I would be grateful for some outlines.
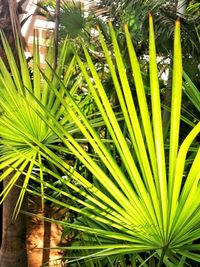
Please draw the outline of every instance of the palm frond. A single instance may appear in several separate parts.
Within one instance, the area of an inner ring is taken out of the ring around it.
[[[44,118],[38,109],[37,113],[58,137],[66,148],[70,150],[92,175],[92,182],[72,168],[54,154],[46,150],[41,155],[51,161],[66,174],[69,187],[72,180],[77,184],[74,190],[80,194],[82,208],[75,205],[70,206],[47,195],[43,197],[80,213],[76,223],[60,222],[63,226],[69,227],[103,239],[105,243],[97,244],[94,249],[103,250],[97,255],[106,256],[117,254],[135,253],[147,251],[155,251],[158,258],[168,266],[172,266],[177,260],[172,255],[187,257],[199,261],[198,253],[192,250],[192,243],[200,238],[199,223],[199,183],[200,173],[198,165],[200,158],[199,144],[195,140],[200,131],[200,122],[196,124],[183,141],[179,143],[181,112],[182,86],[182,60],[180,34],[180,21],[176,21],[174,43],[174,61],[172,91],[171,121],[169,147],[166,151],[163,136],[163,128],[161,118],[161,104],[159,87],[154,33],[152,17],[150,15],[150,35],[149,40],[150,64],[151,104],[147,101],[141,76],[140,70],[127,26],[125,26],[125,33],[137,94],[138,110],[131,92],[129,81],[112,25],[110,25],[110,30],[115,58],[115,64],[100,32],[99,33],[100,40],[113,81],[121,111],[124,117],[124,123],[119,122],[114,112],[98,73],[87,49],[83,46],[87,65],[76,54],[76,59],[90,91],[101,114],[112,142],[112,146],[106,146],[99,132],[95,130],[87,118],[65,88],[63,82],[57,77],[60,87],[59,91],[45,75],[44,78],[53,92],[59,100],[66,112],[73,120],[93,149],[96,157],[88,153],[59,122],[54,118],[53,114],[49,114],[49,119]],[[187,157],[191,145],[196,146],[195,158],[188,168]],[[49,111],[37,100],[38,104],[46,116]],[[184,245],[191,246],[191,250],[184,251],[180,250]],[[78,198],[74,198],[71,191],[70,196],[77,203],[81,202]],[[60,91],[64,92],[69,102],[64,99]],[[125,136],[123,129],[125,124],[127,130]],[[71,249],[80,249],[80,246],[75,246]],[[95,247],[87,245],[87,250]],[[62,196],[66,192],[59,191]],[[103,248],[110,248],[104,252]],[[30,95],[35,99],[35,95]]]
[[[52,131],[45,122],[37,113],[43,114],[49,121],[49,115],[44,113],[37,101],[43,104],[57,121],[61,121],[61,125],[67,128],[71,131],[77,132],[77,127],[73,123],[69,114],[67,114],[54,93],[49,87],[42,75],[40,69],[39,46],[36,39],[34,45],[33,64],[32,75],[31,73],[22,48],[18,42],[19,68],[15,60],[9,45],[3,33],[2,32],[1,37],[7,57],[9,65],[9,71],[1,59],[0,61],[0,105],[1,109],[0,122],[1,149],[0,169],[5,171],[0,176],[1,182],[6,176],[10,175],[11,179],[6,188],[1,193],[2,198],[1,202],[5,199],[11,188],[16,184],[21,173],[28,171],[25,176],[22,191],[16,204],[15,217],[18,213],[31,176],[39,161],[40,166],[44,165],[44,160],[41,156],[39,146],[37,149],[38,143],[48,147],[59,143],[59,139]],[[67,40],[63,45],[59,63],[56,72],[59,77],[62,75],[64,84],[73,95],[79,88],[80,76],[73,84],[70,78],[74,73],[75,60],[72,58],[67,70],[63,72],[66,62],[67,52]],[[52,64],[51,48],[49,51],[48,62],[44,71],[45,74],[55,87],[59,86],[54,76],[54,71],[51,66]],[[42,183],[44,177],[42,167],[41,167],[39,173],[40,178]],[[44,186],[41,182],[41,190],[43,196],[44,194]],[[59,92],[65,99],[62,88]],[[86,102],[82,101],[79,105],[84,106]],[[34,95],[35,101],[31,95]],[[101,125],[101,120],[98,121]]]

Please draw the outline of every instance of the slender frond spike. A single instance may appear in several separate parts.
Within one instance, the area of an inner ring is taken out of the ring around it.
[[[167,208],[168,204],[167,183],[166,173],[165,152],[163,135],[162,120],[161,111],[160,94],[158,74],[157,63],[156,50],[154,34],[153,20],[151,15],[149,15],[149,53],[150,57],[149,62],[150,80],[152,111],[152,115],[154,135],[154,139],[156,151],[156,160],[158,172],[159,187],[157,188],[160,198],[162,222],[162,226],[164,234],[163,238],[166,240],[167,228],[167,218],[168,212]]]

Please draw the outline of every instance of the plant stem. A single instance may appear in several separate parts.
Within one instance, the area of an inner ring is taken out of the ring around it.
[[[158,267],[162,267],[163,263],[163,260],[168,247],[168,243],[165,247],[163,247],[160,259],[158,265]]]

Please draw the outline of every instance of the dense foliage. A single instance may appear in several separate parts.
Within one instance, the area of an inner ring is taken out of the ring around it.
[[[122,30],[113,22],[118,29],[114,30],[113,25],[109,22],[109,37],[106,29],[105,36],[98,28],[98,47],[96,51],[85,43],[84,35],[76,44],[72,55],[72,45],[66,40],[60,53],[57,70],[53,70],[53,56],[50,48],[45,71],[39,68],[40,61],[38,47],[36,41],[33,59],[33,67],[31,72],[26,60],[23,51],[19,43],[19,69],[3,33],[1,37],[8,60],[9,68],[0,60],[0,105],[1,109],[0,124],[1,149],[0,168],[3,172],[0,177],[1,181],[9,175],[10,181],[1,193],[2,202],[15,184],[22,188],[17,202],[14,217],[18,214],[26,192],[41,197],[43,208],[45,200],[67,210],[66,216],[63,220],[55,221],[64,227],[63,236],[70,236],[71,243],[66,247],[66,261],[68,266],[156,266],[195,266],[196,262],[200,262],[199,251],[200,228],[199,197],[199,180],[200,176],[199,163],[200,157],[199,142],[200,124],[198,116],[200,100],[198,89],[185,72],[182,82],[182,60],[180,20],[176,21],[174,36],[174,45],[171,76],[166,84],[159,79],[160,75],[158,68],[155,43],[157,39],[159,55],[164,55],[163,48],[154,33],[153,18],[149,15],[149,47],[146,37],[142,36],[141,43],[145,44],[144,50],[139,41],[132,41],[132,33],[138,30],[139,23],[135,25],[136,13],[133,21]],[[141,55],[150,55],[140,71]],[[168,124],[163,121],[163,114],[167,111],[169,115]],[[166,106],[165,91],[170,89],[171,92]],[[22,174],[24,178],[22,186],[17,183]],[[184,49],[184,58],[190,58]],[[182,97],[182,88],[185,93]]]

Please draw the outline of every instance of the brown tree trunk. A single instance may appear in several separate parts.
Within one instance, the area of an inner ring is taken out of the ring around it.
[[[16,15],[17,10],[16,1],[12,0],[0,0],[0,28],[4,33],[9,43],[14,54],[17,58],[17,52],[15,38],[13,31],[14,22],[12,22],[12,21]],[[1,41],[0,42],[0,56],[3,60],[6,64],[7,62],[6,55],[4,49],[3,49]],[[10,10],[12,10],[12,20],[11,19]],[[19,21],[15,23],[19,26]],[[12,3],[11,7],[10,9],[10,3]]]
[[[2,217],[2,237],[0,255],[0,267],[28,267],[27,261],[25,241],[26,239],[26,221],[23,215],[19,214],[17,219],[14,221],[12,218],[13,212],[20,192],[20,188],[14,186],[6,198],[3,204]],[[17,61],[17,53],[15,36],[20,33],[19,22],[19,18],[17,15],[17,1],[13,0],[0,0],[0,28],[5,34]],[[8,65],[7,63],[6,56],[0,40],[0,57],[2,58],[6,65]],[[8,177],[4,180],[3,187],[7,184],[10,178]],[[23,177],[19,178],[19,183],[23,183]],[[25,207],[25,203],[22,206],[23,210]]]
[[[44,249],[43,252],[42,261],[42,265],[44,265],[44,266],[49,262],[50,258],[50,254],[51,238],[51,222],[45,221],[44,219],[44,227],[43,244]],[[44,208],[44,217],[51,218],[51,207],[46,204]],[[47,249],[48,248],[50,249]]]
[[[3,204],[3,216],[2,237],[2,241],[0,253],[0,267],[28,267],[27,261],[26,248],[26,220],[24,215],[19,214],[15,222],[12,218],[15,206],[21,189],[15,185],[8,195]],[[9,177],[4,180],[4,188],[9,181]],[[26,200],[22,205],[22,209],[25,210],[26,208]],[[22,185],[22,179],[17,183]]]

